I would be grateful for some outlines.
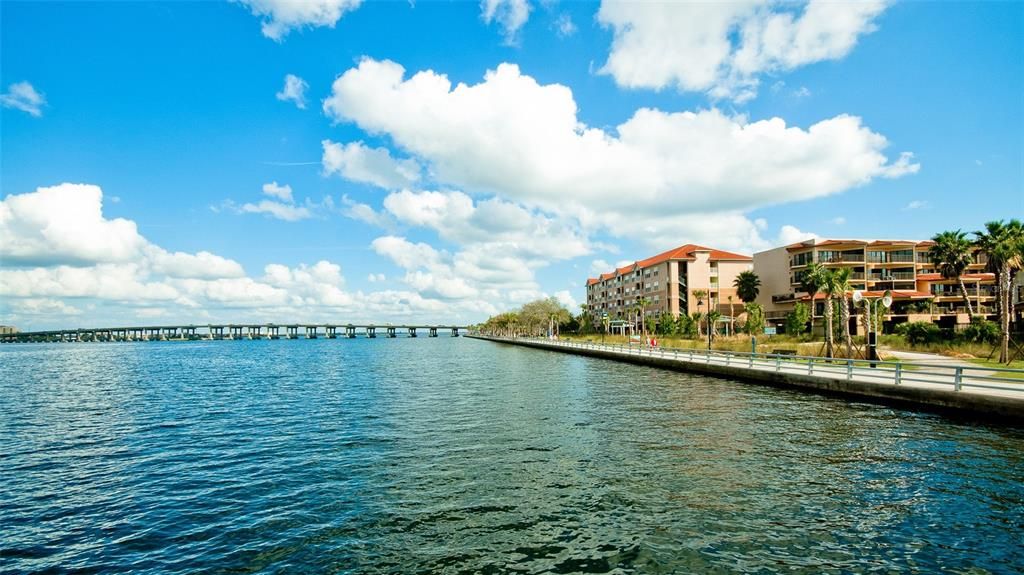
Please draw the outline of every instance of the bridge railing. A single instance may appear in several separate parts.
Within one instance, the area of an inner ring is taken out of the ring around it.
[[[969,388],[1018,392],[1024,394],[1024,369],[981,366],[943,365],[932,363],[909,363],[877,360],[868,360],[780,354],[741,352],[685,348],[671,348],[637,345],[608,344],[539,338],[525,338],[492,337],[488,339],[533,342],[555,347],[602,351],[629,356],[654,357],[665,360],[796,374],[814,375],[896,385],[920,384],[947,386],[957,391]]]

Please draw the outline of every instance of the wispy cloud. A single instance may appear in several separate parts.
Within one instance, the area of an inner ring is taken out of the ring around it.
[[[276,94],[276,98],[281,101],[291,101],[300,109],[306,109],[306,98],[305,94],[308,87],[308,83],[298,76],[291,74],[287,74],[285,78],[285,82],[281,91]]]
[[[35,117],[42,117],[42,107],[47,104],[44,95],[36,91],[32,85],[26,81],[14,83],[9,85],[7,92],[0,94],[0,104],[7,108],[14,108],[25,112]]]
[[[924,200],[914,200],[910,202],[901,210],[905,211],[909,211],[913,210],[926,209],[930,207],[930,203]]]

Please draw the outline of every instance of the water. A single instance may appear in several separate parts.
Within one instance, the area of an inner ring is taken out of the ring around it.
[[[1011,573],[1024,571],[1024,431],[684,374],[459,338],[270,341],[0,346],[0,573],[66,572],[137,573],[479,573],[914,572]]]

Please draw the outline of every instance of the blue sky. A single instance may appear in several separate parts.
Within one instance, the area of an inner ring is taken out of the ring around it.
[[[582,283],[597,270],[688,242],[750,253],[805,236],[926,238],[943,229],[977,229],[987,220],[1024,215],[1024,4],[1013,2],[803,4],[731,3],[720,6],[487,0],[480,2],[251,1],[228,3],[1,3],[0,8],[0,197],[0,321],[27,328],[145,322],[317,319],[327,321],[474,321],[542,295],[555,295],[569,304],[584,300]],[[285,97],[288,74],[303,88],[301,97]]]

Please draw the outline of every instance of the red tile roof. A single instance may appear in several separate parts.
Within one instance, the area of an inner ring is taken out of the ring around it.
[[[752,261],[752,257],[701,246],[692,244],[687,244],[637,262],[636,262],[639,267],[643,268],[674,259],[691,261],[695,260],[694,252],[703,251],[710,252],[709,257],[709,261]]]
[[[752,261],[752,257],[745,255],[714,249],[692,244],[687,244],[642,260],[638,261],[616,269],[615,271],[600,275],[595,282],[613,278],[619,275],[632,271],[637,268],[644,268],[671,260],[684,260],[691,261],[695,260],[694,252],[703,251],[710,252],[708,261],[742,261],[747,262]],[[587,284],[590,285],[590,279]]]

